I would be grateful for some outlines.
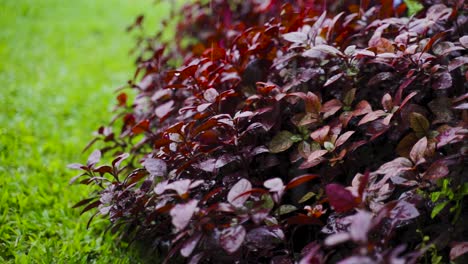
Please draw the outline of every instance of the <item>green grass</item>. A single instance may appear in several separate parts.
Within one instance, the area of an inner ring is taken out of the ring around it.
[[[71,208],[73,204],[86,196],[90,190],[81,186],[69,186],[68,181],[76,173],[65,168],[71,162],[84,162],[89,153],[81,154],[81,150],[92,137],[92,132],[110,119],[115,96],[114,89],[124,84],[134,71],[133,60],[128,53],[133,44],[131,36],[125,33],[124,29],[139,13],[144,12],[153,18],[150,26],[155,27],[158,17],[165,13],[165,8],[155,8],[152,0],[81,0],[75,1],[53,0],[0,0],[0,263],[137,263],[136,254],[116,245],[111,235],[102,236],[105,220],[94,222],[89,230],[85,229],[90,213],[79,216],[79,211]]]

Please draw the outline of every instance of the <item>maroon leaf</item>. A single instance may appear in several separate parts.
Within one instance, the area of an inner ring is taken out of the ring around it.
[[[333,99],[329,101],[325,103],[324,103],[321,109],[321,112],[325,114],[324,115],[323,118],[325,119],[330,116],[331,116],[336,113],[336,112],[342,108],[342,105],[340,101],[336,99]]]
[[[132,128],[132,133],[136,135],[136,134],[140,134],[148,131],[149,129],[149,125],[150,123],[148,119],[146,119],[140,122]]]
[[[112,162],[112,166],[116,168],[119,168],[120,164],[131,155],[127,154],[129,153],[124,153],[120,155],[115,158]]]
[[[310,168],[315,166],[321,163],[323,160],[322,156],[323,156],[328,153],[328,150],[316,150],[311,153],[306,161],[301,164],[299,168],[302,169]]]
[[[449,168],[441,161],[437,161],[439,162],[434,162],[427,170],[424,174],[423,178],[427,179],[428,180],[434,180],[445,177],[446,176],[450,173]]]
[[[375,120],[387,114],[382,110],[375,110],[377,111],[370,112],[365,115],[360,121],[358,124],[359,126]]]
[[[328,198],[331,206],[338,212],[346,212],[350,210],[355,208],[358,204],[356,197],[354,197],[350,191],[346,189],[342,186],[338,184],[328,184],[325,189]]]
[[[324,126],[320,128],[311,133],[310,136],[312,139],[320,144],[324,144],[323,143],[326,139],[330,130],[330,126]]]
[[[227,252],[231,254],[237,251],[241,246],[244,241],[245,235],[246,237],[246,232],[245,228],[241,225],[237,225],[239,226],[231,227],[227,228],[222,231],[220,238],[220,244],[223,249]]]
[[[355,116],[358,116],[370,113],[371,111],[372,113],[372,109],[370,105],[367,101],[363,100],[364,101],[360,101],[356,106],[353,112],[354,117]]]
[[[288,190],[296,187],[302,184],[311,180],[319,177],[319,175],[315,174],[305,174],[307,175],[302,175],[295,178],[290,181],[286,186],[286,190]]]
[[[356,131],[348,131],[346,132],[337,138],[336,143],[335,141],[335,146],[336,148],[340,146],[346,142],[355,132]]]
[[[300,214],[288,218],[286,222],[290,225],[322,225],[323,223],[318,219],[314,217],[307,216],[307,215]]]

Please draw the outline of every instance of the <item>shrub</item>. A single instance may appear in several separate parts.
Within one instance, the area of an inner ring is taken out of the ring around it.
[[[118,95],[118,113],[111,124],[98,130],[96,139],[106,142],[105,147],[92,153],[86,165],[76,164],[71,166],[85,172],[72,180],[97,187],[90,197],[76,205],[84,207],[83,212],[97,207],[96,214],[110,219],[112,230],[120,232],[128,239],[150,242],[151,247],[173,261],[176,255],[191,262],[302,263],[411,263],[421,260],[437,262],[459,259],[467,251],[466,206],[468,187],[466,169],[468,107],[466,53],[468,46],[466,6],[462,1],[425,1],[417,13],[408,18],[405,3],[395,5],[390,1],[342,1],[326,6],[320,1],[216,1],[194,1],[183,7],[184,18],[177,25],[175,41],[162,41],[161,31],[152,37],[142,36],[139,41],[141,53],[134,79],[128,83],[137,96],[131,103],[125,91]],[[115,157],[110,165],[97,166],[102,152]],[[134,27],[139,27],[140,17]]]

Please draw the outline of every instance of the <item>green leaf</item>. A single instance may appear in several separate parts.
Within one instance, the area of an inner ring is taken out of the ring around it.
[[[277,210],[278,215],[282,215],[290,213],[297,210],[297,206],[296,208],[294,205],[284,204],[286,205],[281,205]]]
[[[334,144],[328,141],[324,142],[324,147],[326,150],[331,151],[335,148]]]
[[[270,194],[263,194],[261,198],[263,202],[263,203],[262,207],[266,209],[272,209],[274,207],[274,203],[273,199],[272,199]]]
[[[297,202],[302,203],[303,203],[308,200],[315,196],[316,194],[313,192],[309,192],[307,193]]]
[[[425,134],[428,130],[430,125],[428,120],[422,115],[418,113],[414,112],[412,113],[411,113],[409,118],[410,120],[410,126],[416,133],[418,137],[421,137],[425,135]]]
[[[292,138],[291,139],[294,143],[302,141],[303,139],[301,135],[294,135],[290,137]]]
[[[441,195],[441,192],[434,192],[430,194],[431,198],[431,201],[434,202],[438,201]]]
[[[292,139],[293,135],[294,136],[291,132],[287,131],[282,131],[275,135],[274,137],[270,142],[268,145],[270,152],[275,153],[279,153],[284,151],[288,149],[292,146],[294,142]]]
[[[434,207],[431,214],[431,218],[433,218],[441,212],[449,202],[450,201],[445,201],[445,202],[438,204]]]
[[[411,16],[415,14],[420,11],[423,7],[422,4],[420,4],[418,0],[404,0],[405,3],[408,8],[408,15]]]

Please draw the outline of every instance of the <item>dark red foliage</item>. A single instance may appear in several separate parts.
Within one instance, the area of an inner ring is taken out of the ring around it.
[[[163,42],[161,33],[140,39],[141,52],[134,80],[128,82],[136,94],[135,100],[122,91],[117,98],[118,113],[111,125],[99,129],[97,139],[106,142],[105,148],[92,153],[86,165],[75,164],[70,167],[85,171],[71,181],[98,186],[91,198],[78,203],[86,211],[97,208],[97,213],[110,219],[112,228],[137,241],[147,241],[168,260],[177,255],[194,263],[336,263],[413,263],[431,254],[439,255],[447,262],[466,253],[467,222],[466,197],[468,190],[466,167],[468,123],[468,35],[468,18],[464,1],[424,1],[424,8],[412,17],[408,17],[405,4],[394,5],[393,1],[346,1],[214,0],[194,2],[183,7],[183,17],[177,25],[175,41]],[[97,166],[101,152],[116,156],[111,165]],[[448,187],[457,194],[436,200],[433,193],[448,192]],[[113,132],[114,120],[121,120],[120,132]],[[142,27],[140,16],[130,29]]]

